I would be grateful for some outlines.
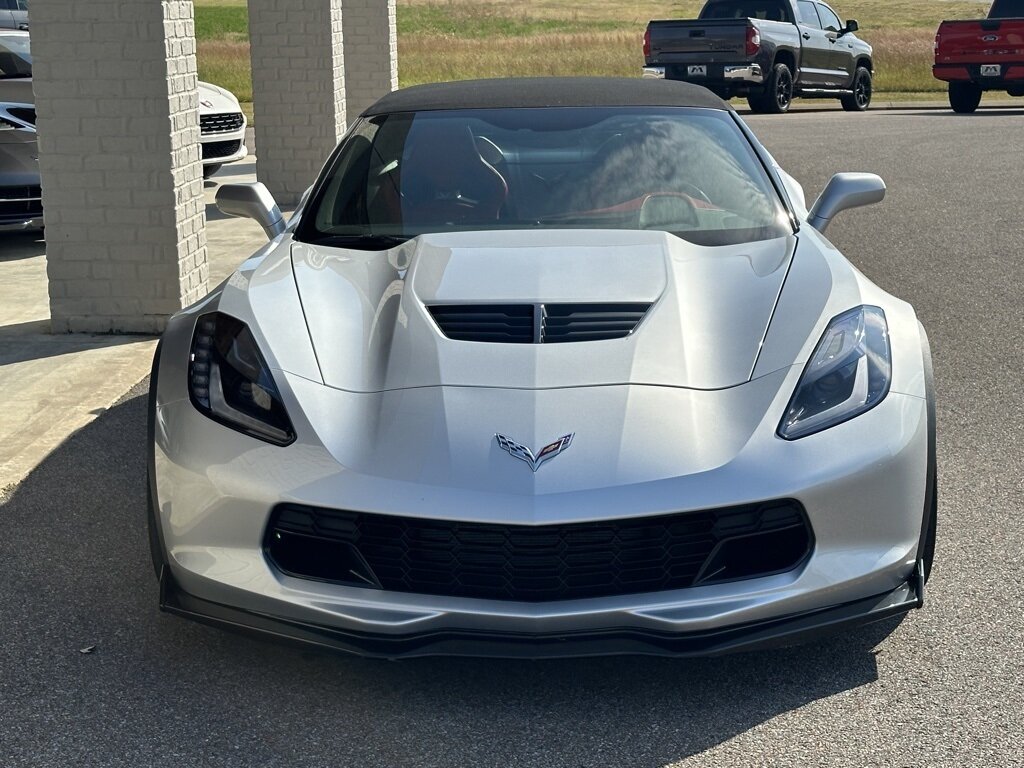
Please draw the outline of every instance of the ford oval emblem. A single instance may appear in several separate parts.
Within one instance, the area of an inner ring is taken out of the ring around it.
[[[997,35],[990,34],[981,38],[985,42],[995,42],[999,40],[999,36]]]

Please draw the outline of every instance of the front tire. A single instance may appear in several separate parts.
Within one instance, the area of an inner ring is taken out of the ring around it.
[[[982,88],[974,82],[950,82],[949,87],[949,102],[955,113],[966,114],[975,112],[980,103],[982,95]]]
[[[841,103],[844,110],[850,112],[863,112],[869,108],[873,93],[873,85],[871,72],[866,67],[858,67],[854,77],[852,94],[841,98]]]
[[[787,64],[776,64],[769,79],[764,86],[763,92],[757,95],[751,94],[748,98],[748,103],[752,111],[759,113],[776,114],[783,114],[789,111],[793,97],[794,85],[793,76]]]

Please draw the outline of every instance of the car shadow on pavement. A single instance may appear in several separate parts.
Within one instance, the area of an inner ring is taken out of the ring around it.
[[[174,755],[175,765],[353,765],[661,766],[699,753],[791,710],[872,683],[879,676],[873,649],[898,625],[894,620],[805,647],[703,660],[615,658],[534,662],[469,659],[428,659],[391,663],[302,650],[233,634],[159,613],[145,530],[145,383],[51,454],[0,506],[0,617],[0,733],[5,734],[8,765],[44,756],[46,764],[148,765],[155,755]],[[748,764],[768,761],[762,754]]]
[[[45,243],[42,231],[31,231],[29,232],[6,232],[0,233],[0,262],[5,262],[37,257],[45,254]]]

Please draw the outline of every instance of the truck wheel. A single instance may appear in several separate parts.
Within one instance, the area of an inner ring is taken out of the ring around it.
[[[844,110],[851,112],[859,112],[866,111],[870,105],[873,93],[871,72],[866,67],[858,67],[854,77],[852,94],[841,98],[841,103]]]
[[[977,83],[956,81],[949,84],[949,99],[952,109],[957,113],[973,113],[979,106],[982,95],[982,88]]]
[[[760,113],[781,114],[788,112],[792,102],[794,86],[793,77],[787,65],[779,63],[775,65],[770,78],[766,81],[762,94],[751,94],[748,98],[748,102],[752,111]]]

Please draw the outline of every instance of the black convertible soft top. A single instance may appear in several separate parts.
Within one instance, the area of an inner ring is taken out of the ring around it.
[[[705,88],[684,82],[657,79],[584,77],[578,78],[555,78],[551,77],[475,80],[427,84],[401,89],[385,96],[362,113],[367,116],[393,113],[469,109],[495,109],[561,107],[696,107],[731,111],[731,106]]]

